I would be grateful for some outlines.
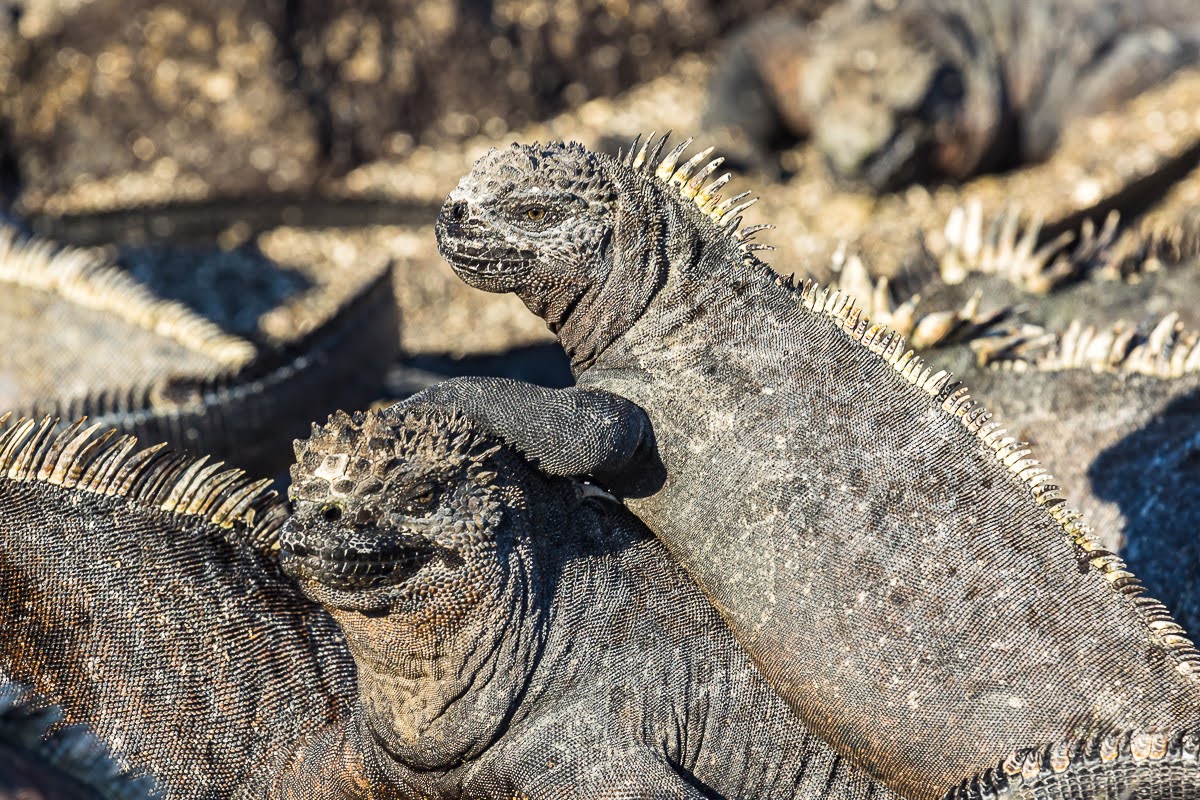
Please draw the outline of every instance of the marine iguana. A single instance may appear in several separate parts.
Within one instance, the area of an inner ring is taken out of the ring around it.
[[[705,126],[730,128],[752,159],[769,164],[765,151],[781,134],[810,135],[836,174],[882,192],[913,181],[961,180],[979,172],[1000,170],[1049,156],[1063,128],[1078,118],[1112,108],[1200,58],[1200,12],[1191,0],[1098,0],[1015,0],[981,3],[970,0],[847,0],[826,12],[819,22],[808,26],[777,14],[750,25],[733,39],[711,82]]]
[[[329,775],[349,765],[355,780],[386,796],[389,791],[439,797],[760,797],[894,797],[806,730],[767,685],[697,588],[635,517],[591,487],[543,475],[474,420],[436,406],[410,404],[375,412],[335,415],[298,448],[290,491],[296,510],[280,531],[285,568],[341,622],[360,668],[358,719],[328,731],[305,755],[293,779],[301,786],[329,786]],[[1178,769],[1157,789],[1194,786],[1200,767],[1144,734],[1110,734],[1090,744],[1137,758],[1095,769],[1085,742],[1057,745],[1042,783],[1070,780],[1078,790],[1137,786],[1162,763]],[[1030,774],[1030,751],[1021,751],[963,786],[997,786],[1014,758]]]
[[[869,323],[847,299],[812,286],[792,287],[754,257],[753,229],[739,229],[743,195],[721,201],[707,150],[676,167],[689,139],[658,162],[665,136],[617,161],[574,144],[516,145],[484,155],[446,201],[437,223],[439,249],[466,283],[494,292],[513,291],[551,326],[571,359],[578,386],[559,391],[494,379],[448,381],[416,397],[452,405],[480,418],[549,473],[592,475],[625,491],[627,503],[702,587],[766,676],[814,731],[893,790],[913,798],[936,798],[980,768],[996,752],[1119,728],[1185,729],[1200,720],[1200,655],[1160,602],[1148,597],[1120,559],[1102,548],[1043,467],[957,383],[907,351],[901,338]]]
[[[385,369],[398,352],[397,317],[389,268],[369,280],[327,321],[291,342],[268,342],[231,334],[181,303],[164,299],[93,251],[57,247],[44,240],[20,240],[13,229],[0,230],[0,314],[11,345],[0,360],[0,407],[29,417],[71,420],[84,416],[151,442],[163,442],[221,458],[261,474],[287,468],[290,442],[314,418],[343,405],[354,407],[374,400]]]
[[[55,436],[52,424],[23,421],[0,439],[0,502],[8,506],[0,598],[7,632],[0,678],[12,663],[64,703],[61,715],[18,688],[14,740],[11,684],[0,690],[0,797],[9,780],[28,790],[30,760],[51,758],[111,800],[147,796],[157,786],[164,797],[469,797],[556,796],[888,798],[893,796],[805,729],[767,685],[696,587],[632,515],[574,481],[546,478],[468,419],[433,406],[336,416],[299,447],[293,485],[297,514],[284,523],[282,507],[238,474],[169,455],[90,430]],[[963,789],[1067,781],[1078,791],[1136,786],[1149,778],[1160,791],[1191,787],[1200,773],[1186,735],[1125,733],[1096,740],[1106,762],[1098,768],[1078,744],[1022,751],[963,784]],[[282,539],[287,566],[343,625],[359,671],[357,702],[349,656],[331,621],[282,579],[267,549]],[[80,719],[93,723],[103,742],[81,737]],[[55,791],[55,780],[38,771],[34,782]],[[42,734],[63,715],[73,725]],[[63,764],[63,743],[77,766]]]
[[[40,700],[29,688],[4,679],[0,673],[0,800],[135,800],[158,796],[152,777],[144,774],[131,774],[121,768],[101,742],[83,725],[61,726],[61,710]]]
[[[64,723],[87,725],[122,768],[152,775],[164,798],[260,797],[306,739],[350,712],[354,696],[354,667],[337,626],[322,608],[303,597],[267,551],[287,510],[262,481],[253,481],[206,458],[195,460],[156,446],[136,451],[136,440],[77,422],[62,432],[48,419],[19,421],[0,434],[0,631],[0,671],[61,708]]]
[[[723,797],[886,798],[894,796],[806,730],[760,675],[705,597],[638,520],[600,492],[570,480],[546,477],[469,418],[435,406],[412,405],[352,415],[338,413],[297,447],[289,492],[295,510],[279,532],[285,569],[341,623],[357,665],[360,691],[355,718],[311,744],[293,778],[297,786],[329,786],[331,773],[349,769],[352,782],[372,786],[370,797]]]

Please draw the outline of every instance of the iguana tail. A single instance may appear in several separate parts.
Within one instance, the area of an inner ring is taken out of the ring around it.
[[[1126,731],[1014,751],[995,766],[980,773],[949,792],[944,800],[1161,800],[1190,800],[1200,797],[1200,731],[1157,733]]]

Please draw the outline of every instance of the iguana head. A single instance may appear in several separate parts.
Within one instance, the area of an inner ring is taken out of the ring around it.
[[[936,14],[914,10],[836,29],[816,47],[804,73],[804,106],[809,109],[814,142],[839,178],[865,183],[877,191],[893,189],[913,181],[943,178],[962,179],[982,168],[998,128],[1002,99],[996,74],[962,34],[947,29],[951,22]]]
[[[334,608],[376,611],[440,601],[436,593],[459,585],[483,561],[492,560],[504,518],[496,470],[488,460],[499,450],[462,416],[429,408],[396,417],[385,412],[334,413],[325,426],[314,426],[309,440],[298,441],[289,494],[295,510],[279,534],[286,567],[315,599]]]
[[[577,371],[593,363],[603,349],[633,325],[665,282],[672,263],[699,271],[706,257],[721,263],[742,258],[739,249],[748,249],[739,233],[744,194],[722,201],[717,192],[729,179],[729,175],[707,182],[723,159],[706,162],[711,148],[675,168],[690,138],[658,162],[666,136],[636,147],[621,161],[574,143],[518,145],[485,154],[450,194],[439,215],[436,228],[439,250],[461,278],[471,286],[493,292],[514,292],[558,334]]]
[[[439,249],[462,279],[474,287],[493,292],[515,292],[524,299],[556,295],[566,299],[580,296],[602,271],[611,267],[610,241],[617,223],[618,190],[604,167],[605,158],[574,142],[495,149],[483,156],[449,196],[437,219]],[[558,309],[546,307],[544,315],[553,326]]]

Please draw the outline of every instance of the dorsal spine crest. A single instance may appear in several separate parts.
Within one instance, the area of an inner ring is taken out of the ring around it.
[[[166,450],[162,443],[136,451],[136,437],[115,435],[113,430],[100,431],[99,423],[82,430],[82,418],[61,431],[55,418],[47,417],[40,422],[23,418],[0,433],[0,475],[14,482],[39,482],[106,496],[121,496],[134,504],[180,515],[199,517],[222,528],[245,527],[250,542],[269,547],[286,515],[285,506],[269,488],[271,479],[249,480],[240,469],[223,469],[223,462],[210,463],[207,456],[196,459]]]
[[[970,396],[968,389],[944,370],[933,372],[912,350],[905,347],[903,337],[878,325],[871,325],[849,296],[838,290],[830,291],[807,279],[799,291],[799,301],[807,308],[832,320],[852,340],[880,357],[909,382],[934,398],[944,412],[956,418],[963,427],[977,437],[1032,495],[1036,503],[1047,511],[1068,538],[1075,550],[1088,556],[1087,563],[1098,571],[1112,589],[1133,601],[1151,621],[1150,632],[1176,660],[1178,670],[1184,674],[1200,673],[1200,652],[1159,601],[1143,596],[1144,588],[1119,557],[1103,549],[1080,513],[1071,508],[1052,474],[1034,457],[1027,443],[1010,436],[984,405]]]
[[[95,252],[70,247],[58,249],[48,242],[39,240],[18,241],[18,231],[10,227],[0,227],[0,282],[33,290],[51,292],[79,306],[105,312],[211,357],[227,370],[236,370],[250,363],[259,352],[250,341],[226,332],[181,303],[159,298],[128,274],[108,263]]]
[[[653,131],[639,149],[640,135],[634,139],[627,157],[620,159],[622,164],[636,171],[651,175],[665,188],[696,207],[724,236],[737,244],[744,257],[752,259],[752,252],[775,249],[769,245],[749,242],[760,231],[775,227],[771,225],[757,225],[741,228],[742,213],[756,202],[757,198],[746,199],[751,192],[745,191],[723,201],[719,192],[732,178],[731,173],[725,173],[705,184],[706,180],[724,163],[724,157],[717,157],[700,166],[713,152],[713,147],[705,148],[677,168],[678,161],[694,140],[689,137],[677,145],[655,164],[671,133],[656,138]]]

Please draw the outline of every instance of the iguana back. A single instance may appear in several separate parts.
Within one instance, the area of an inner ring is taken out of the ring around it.
[[[1160,603],[1145,596],[1118,558],[1099,547],[1035,459],[957,385],[907,352],[901,339],[868,322],[846,298],[809,286],[794,288],[753,257],[736,198],[724,202],[716,195],[727,179],[704,184],[720,161],[699,168],[708,151],[676,169],[682,146],[658,163],[662,139],[618,161],[569,144],[518,146],[486,155],[451,194],[438,221],[439,247],[463,279],[481,289],[515,292],[556,331],[573,362],[580,388],[555,392],[495,380],[453,383],[427,395],[480,413],[548,470],[618,477],[631,456],[654,451],[662,472],[626,500],[705,590],[766,675],[812,728],[895,790],[913,797],[933,798],[992,761],[996,752],[1114,729],[1180,729],[1200,723],[1200,655]]]
[[[306,738],[347,713],[354,692],[353,666],[338,627],[320,607],[304,598],[266,551],[285,510],[261,482],[248,481],[241,473],[154,447],[135,452],[135,440],[76,425],[59,434],[49,418],[39,424],[25,419],[0,435],[0,630],[0,670],[36,689],[47,701],[60,705],[67,723],[86,723],[121,762],[154,774],[165,798],[257,797]]]

